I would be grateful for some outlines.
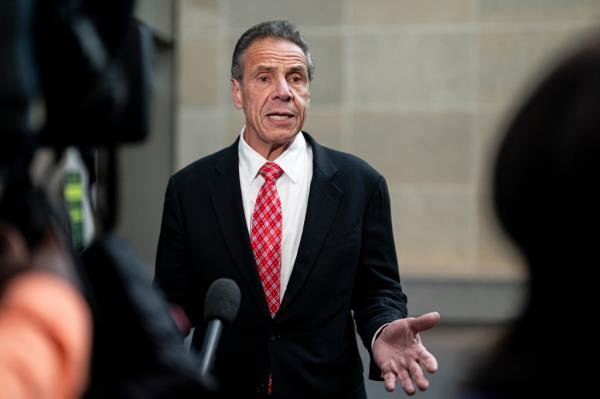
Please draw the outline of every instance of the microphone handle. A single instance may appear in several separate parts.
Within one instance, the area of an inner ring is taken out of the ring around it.
[[[217,319],[213,319],[208,324],[202,347],[200,354],[200,377],[204,380],[211,380],[212,376],[211,370],[212,371],[216,357],[216,352],[223,328],[223,324],[221,320]]]

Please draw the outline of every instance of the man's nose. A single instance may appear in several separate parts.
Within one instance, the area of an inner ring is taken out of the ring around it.
[[[273,95],[273,99],[278,99],[282,101],[289,101],[292,99],[293,95],[291,88],[285,78],[280,78],[276,80]]]

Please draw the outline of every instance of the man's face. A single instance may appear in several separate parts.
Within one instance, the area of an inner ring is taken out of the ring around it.
[[[292,42],[274,38],[265,38],[256,41],[250,45],[243,56],[243,75],[242,82],[232,79],[232,96],[236,108],[244,110],[246,121],[245,139],[251,147],[264,156],[276,148],[285,148],[302,128],[310,99],[307,59],[302,49]]]

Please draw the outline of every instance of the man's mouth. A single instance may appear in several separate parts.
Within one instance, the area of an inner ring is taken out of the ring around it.
[[[287,120],[294,117],[295,115],[291,113],[287,112],[275,112],[267,114],[267,117],[272,120],[278,121],[282,121]]]

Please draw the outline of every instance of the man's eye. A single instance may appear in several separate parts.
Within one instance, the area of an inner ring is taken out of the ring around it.
[[[292,75],[288,80],[293,83],[299,83],[303,82],[304,79],[299,75]]]
[[[261,82],[268,82],[268,77],[266,76],[259,76],[257,79]]]

